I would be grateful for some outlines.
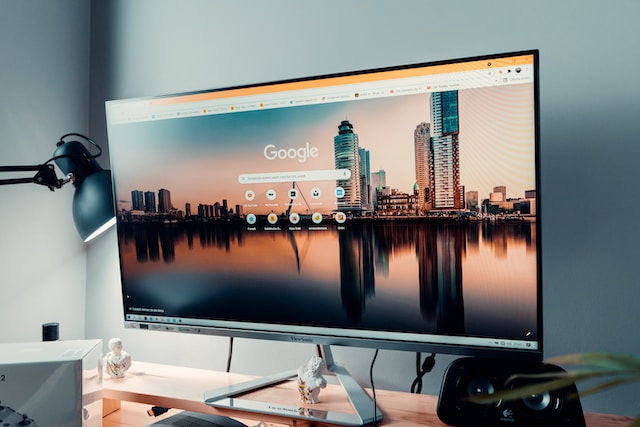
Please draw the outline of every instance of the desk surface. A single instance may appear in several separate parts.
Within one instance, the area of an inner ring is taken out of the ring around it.
[[[239,418],[299,427],[313,425],[318,426],[322,424],[273,415],[265,415],[211,407],[204,403],[203,395],[205,391],[252,379],[252,376],[140,362],[135,362],[124,378],[115,379],[106,377],[103,383],[103,398],[114,401],[125,401],[200,412],[213,413]],[[436,416],[437,397],[433,396],[380,390],[376,390],[377,405],[384,415],[381,426],[406,427],[420,425],[429,427],[447,427]],[[293,406],[305,406],[297,400],[296,382],[288,381],[280,384],[244,395],[244,399],[270,402],[274,404]],[[327,410],[352,413],[353,411],[341,387],[336,385],[330,385],[320,394],[321,402],[309,407],[318,410]],[[632,418],[588,413],[586,417],[588,427],[619,426],[627,426]]]

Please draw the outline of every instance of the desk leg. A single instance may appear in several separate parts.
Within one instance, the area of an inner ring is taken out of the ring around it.
[[[103,418],[112,413],[120,409],[121,407],[121,401],[119,400],[110,399],[106,398],[103,398]]]

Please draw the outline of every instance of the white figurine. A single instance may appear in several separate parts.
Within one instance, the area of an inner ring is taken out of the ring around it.
[[[118,338],[112,338],[108,343],[110,351],[106,355],[104,358],[105,371],[113,378],[118,378],[123,377],[125,373],[131,366],[131,357],[127,352],[122,349],[122,340]]]
[[[319,402],[319,394],[321,389],[326,387],[327,383],[321,372],[324,366],[324,362],[322,358],[315,356],[313,356],[306,365],[301,366],[298,370],[298,382],[299,400],[308,403],[315,403]]]

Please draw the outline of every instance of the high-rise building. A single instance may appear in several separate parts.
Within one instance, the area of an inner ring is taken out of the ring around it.
[[[197,214],[198,218],[203,219],[207,218],[209,216],[208,213],[208,206],[203,204],[199,204],[197,209]]]
[[[144,201],[145,199],[144,208],[145,212],[149,212],[153,213],[156,212],[156,200],[155,193],[150,191],[146,191],[144,194]]]
[[[139,190],[133,190],[131,191],[132,203],[132,210],[138,210],[143,211],[144,209],[144,199],[143,192]]]
[[[498,191],[493,191],[495,192],[490,193],[489,197],[489,201],[494,203],[505,202],[504,194],[502,192]]]
[[[165,189],[160,189],[158,192],[158,213],[168,213],[171,211],[172,207],[170,193],[170,191]]]
[[[378,194],[382,189],[382,188],[386,186],[386,173],[384,170],[380,170],[377,172],[373,172],[370,174],[371,180],[371,190],[372,206],[374,211],[378,211]]]
[[[430,200],[430,193],[429,195],[431,170],[430,165],[430,128],[429,123],[423,122],[418,124],[414,132],[415,169],[416,177],[416,187],[418,199],[418,210],[423,213],[431,208]]]
[[[502,195],[502,201],[507,201],[507,193],[506,186],[495,186],[492,190],[496,193],[501,193]]]
[[[445,92],[435,92],[431,94],[431,154],[430,163],[432,168],[431,173],[433,208],[442,210],[463,208],[463,195],[460,185],[459,136],[458,91],[447,91]]]
[[[478,191],[470,191],[466,192],[466,207],[467,209],[476,211],[479,207],[479,198]]]
[[[360,183],[361,195],[361,205],[364,210],[371,211],[373,204],[371,196],[371,184],[370,161],[370,151],[364,148],[359,148]]]
[[[345,180],[338,180],[336,186],[344,188],[344,196],[338,199],[337,206],[339,211],[361,211],[362,207],[360,172],[359,146],[358,135],[353,130],[353,125],[347,120],[343,120],[338,127],[338,133],[334,138],[334,147],[335,169],[346,169],[350,170],[351,174],[350,178]]]
[[[220,216],[224,218],[228,218],[229,214],[228,200],[227,199],[223,199],[222,204],[220,208]]]
[[[384,170],[379,170],[379,171],[371,173],[371,184],[373,189],[379,192],[382,188],[386,186],[386,171]]]

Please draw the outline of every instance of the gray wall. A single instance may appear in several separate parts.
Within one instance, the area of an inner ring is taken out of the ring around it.
[[[640,86],[637,81],[640,3],[634,0],[602,1],[542,1],[532,2],[460,0],[456,2],[363,0],[308,2],[292,1],[138,0],[93,1],[89,23],[89,1],[59,0],[46,2],[7,0],[0,3],[0,94],[1,164],[40,163],[49,157],[56,138],[68,131],[90,131],[92,137],[106,145],[103,100],[233,85],[293,77],[534,48],[541,50],[541,134],[542,218],[546,355],[599,350],[640,353],[635,262],[640,232],[634,221],[640,202],[635,180],[640,148],[635,125],[640,114]],[[227,339],[126,331],[122,328],[115,230],[88,246],[86,252],[73,227],[70,214],[71,187],[52,193],[42,187],[0,187],[2,207],[0,226],[3,255],[0,266],[1,342],[38,340],[43,321],[61,321],[64,339],[122,337],[134,359],[217,369],[225,367]],[[232,368],[239,372],[262,374],[298,366],[313,353],[309,347],[237,339]],[[378,387],[407,390],[413,378],[414,354],[382,351],[373,373]],[[637,415],[640,386],[635,385],[583,399],[586,410]],[[334,349],[334,355],[366,386],[372,349]],[[453,356],[440,357],[425,392],[437,394],[444,369]]]
[[[0,2],[0,165],[35,165],[45,162],[51,157],[59,137],[68,132],[88,133],[89,81],[89,2],[77,0],[33,1],[8,0]],[[0,342],[37,341],[41,339],[41,323],[53,321],[60,322],[62,339],[84,338],[86,264],[85,248],[74,227],[71,212],[72,184],[52,193],[45,187],[32,184],[0,186]],[[0,179],[32,177],[35,172],[16,174],[0,173]]]

